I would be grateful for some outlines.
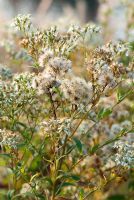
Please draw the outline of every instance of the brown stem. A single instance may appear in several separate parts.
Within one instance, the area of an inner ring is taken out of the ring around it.
[[[52,95],[50,91],[49,93],[50,99],[52,107],[52,108],[54,119],[57,119],[56,111],[53,99],[52,100]]]

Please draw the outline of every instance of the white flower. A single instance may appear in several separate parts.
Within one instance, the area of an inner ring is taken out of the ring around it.
[[[71,102],[72,104],[89,103],[91,102],[93,95],[93,88],[91,83],[90,82],[86,82],[85,80],[78,77],[74,77],[70,80],[71,79],[64,79],[61,84],[60,88],[63,93],[64,98]]]
[[[39,95],[42,94],[48,93],[52,87],[59,87],[60,83],[60,80],[59,79],[55,77],[55,73],[53,72],[54,71],[48,68],[48,70],[45,70],[36,77],[36,80],[38,87],[37,86],[37,91]]]
[[[126,110],[118,110],[117,115],[119,119],[121,118],[125,118],[129,117],[129,112]]]
[[[40,56],[38,62],[39,62],[39,66],[43,68],[44,68],[46,64],[49,60],[50,59],[54,56],[54,54],[52,50],[48,48],[44,48],[43,51],[43,52]]]
[[[57,120],[51,119],[47,121],[43,121],[40,126],[41,130],[44,130],[42,131],[46,134],[55,133],[53,134],[58,133],[64,133],[68,135],[71,134],[71,119],[65,118],[66,119],[62,118],[64,119],[55,119]]]
[[[113,158],[116,164],[119,165],[124,166],[122,167],[127,167],[129,168],[134,167],[134,143],[130,143],[123,141],[117,141],[119,142],[115,142],[114,147],[115,148],[117,149],[117,153],[115,154]]]
[[[122,126],[119,124],[113,124],[110,131],[112,135],[113,133],[114,135],[119,133],[122,129]]]
[[[16,133],[9,130],[3,129],[2,131],[0,128],[0,144],[3,146],[10,146],[12,148],[17,148],[17,144],[18,144],[22,141],[22,137],[18,134],[20,133]]]
[[[126,120],[122,122],[121,125],[123,129],[131,130],[132,126],[132,122],[128,120]]]
[[[72,66],[72,62],[71,61],[61,57],[55,57],[51,59],[50,59],[49,63],[49,67],[53,69],[56,74],[62,75],[66,74],[70,69],[71,71]]]

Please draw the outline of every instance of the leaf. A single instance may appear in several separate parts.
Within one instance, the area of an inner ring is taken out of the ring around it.
[[[108,200],[126,200],[125,196],[123,195],[118,194],[116,195],[111,195],[111,196],[106,199]]]
[[[62,185],[62,187],[75,186],[75,184],[70,182],[64,182]]]
[[[80,179],[80,177],[76,175],[72,175],[69,177],[76,181],[79,181]]]
[[[90,150],[91,155],[92,154],[96,152],[96,151],[100,146],[100,144],[98,144],[94,145]]]
[[[23,143],[17,144],[17,148],[20,149],[26,146],[26,143],[24,141]]]
[[[101,108],[98,114],[98,119],[102,119],[108,116],[112,113],[112,109],[110,108]]]
[[[0,154],[1,157],[8,158],[12,158],[11,154],[5,154],[7,153],[3,154]]]
[[[7,200],[11,200],[13,196],[14,192],[14,190],[9,190],[7,194]]]
[[[78,138],[75,137],[74,140],[75,143],[77,148],[80,153],[81,155],[82,153],[82,148],[83,146],[81,142]]]
[[[62,178],[67,179],[71,179],[75,181],[79,181],[80,180],[80,176],[73,174],[69,174],[65,173],[65,174],[59,176],[58,179],[62,177]]]
[[[117,98],[118,102],[120,102],[126,97],[134,91],[130,90],[126,91],[123,89],[121,91],[121,89],[117,91]]]
[[[118,102],[122,101],[124,97],[125,94],[120,90],[118,90],[117,93],[117,98]]]
[[[34,158],[31,163],[30,168],[30,170],[34,171],[38,169],[39,168],[41,164],[41,160],[42,160],[40,156],[39,155],[35,157]]]
[[[80,189],[79,196],[79,200],[82,200],[84,197],[84,190],[82,189]]]
[[[41,200],[46,200],[46,197],[45,196],[41,194],[37,194],[36,197],[37,197]]]
[[[132,182],[129,182],[128,187],[130,190],[134,191],[134,181],[130,181]]]

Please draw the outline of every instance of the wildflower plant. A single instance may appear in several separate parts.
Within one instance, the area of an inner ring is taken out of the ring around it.
[[[87,25],[83,27],[72,26],[65,32],[58,31],[58,27],[52,27],[46,30],[41,30],[34,28],[30,20],[29,16],[19,16],[15,20],[15,25],[19,32],[20,45],[32,60],[33,69],[29,72],[17,73],[11,74],[9,70],[4,68],[0,72],[0,134],[1,156],[4,161],[8,176],[8,168],[12,175],[7,186],[9,189],[7,194],[3,194],[3,198],[12,199],[27,199],[31,200],[38,199],[50,200],[71,199],[93,199],[93,194],[98,191],[102,191],[106,190],[107,185],[113,182],[114,188],[117,177],[122,177],[129,172],[133,175],[132,170],[134,166],[133,135],[134,131],[133,98],[134,87],[133,78],[133,49],[129,42],[120,42],[116,43],[110,42],[101,46],[87,46],[84,41],[88,34],[98,34],[100,28],[94,25]],[[71,59],[76,50],[81,48],[85,50],[83,66],[85,70],[85,79],[76,75],[74,71],[74,63]],[[111,190],[107,188],[106,197],[111,194]]]

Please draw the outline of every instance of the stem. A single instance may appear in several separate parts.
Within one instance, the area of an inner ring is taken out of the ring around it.
[[[91,110],[93,106],[93,104],[90,109],[85,113],[83,117],[78,124],[71,135],[70,138],[72,138],[75,133],[83,121],[84,120],[85,120],[88,114]]]
[[[53,101],[51,92],[49,92],[50,102],[51,100],[52,109],[55,121],[57,118],[56,112],[55,108],[54,101]]]
[[[68,138],[68,135],[66,134],[64,143],[61,155],[60,159],[58,163],[58,165],[56,171],[56,177],[59,175],[59,172],[62,166],[64,158],[65,150],[66,150],[66,146]],[[52,200],[56,199],[55,198],[55,194],[56,196],[55,191],[57,184],[57,179],[55,179],[54,186],[53,184],[53,189]]]
[[[67,133],[65,137],[65,142],[64,143],[62,152],[60,162],[59,160],[59,164],[58,169],[60,170],[62,166],[64,156],[67,142],[68,138],[68,137]]]

